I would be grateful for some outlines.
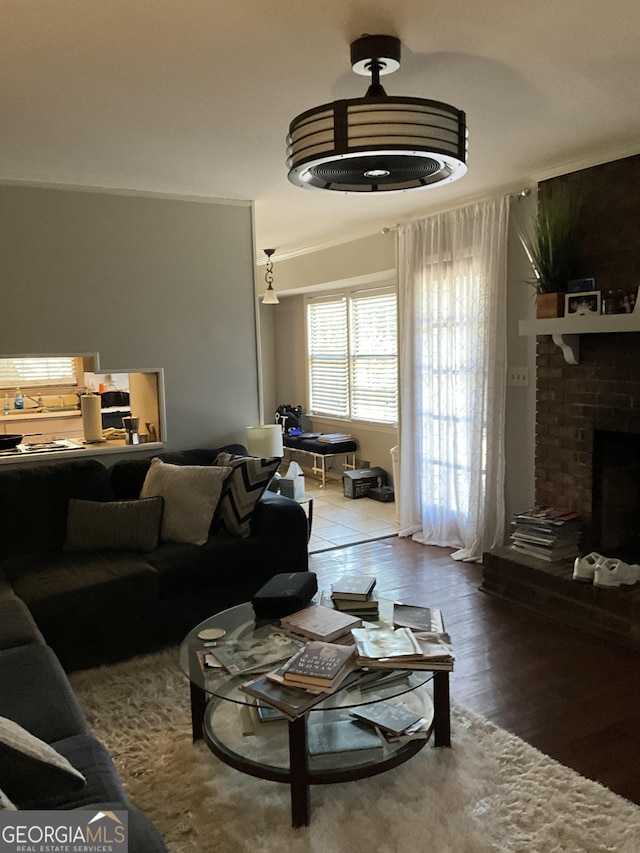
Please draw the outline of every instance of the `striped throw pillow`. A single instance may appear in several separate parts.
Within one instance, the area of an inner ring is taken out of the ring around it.
[[[230,466],[233,471],[225,483],[216,515],[216,526],[229,534],[245,538],[250,535],[250,525],[255,506],[264,492],[281,462],[280,458],[237,457],[223,451],[216,457],[216,465]]]

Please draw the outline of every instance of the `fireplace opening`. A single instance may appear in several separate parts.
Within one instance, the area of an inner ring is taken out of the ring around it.
[[[592,537],[595,550],[607,556],[616,556],[628,562],[640,563],[640,433],[634,433],[594,429],[593,454]]]

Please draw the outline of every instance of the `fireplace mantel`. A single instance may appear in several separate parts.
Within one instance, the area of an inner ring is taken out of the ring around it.
[[[565,360],[568,364],[577,365],[579,361],[579,343],[581,334],[629,332],[640,332],[640,313],[630,314],[598,315],[585,315],[545,319],[528,319],[519,321],[519,336],[544,335],[551,335],[554,343],[562,350]]]

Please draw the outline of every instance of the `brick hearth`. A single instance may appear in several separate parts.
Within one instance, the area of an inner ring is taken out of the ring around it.
[[[547,617],[615,641],[640,651],[640,585],[633,587],[627,586],[611,589],[600,589],[588,584],[572,580],[572,561],[561,561],[550,563],[522,555],[515,560],[511,549],[506,547],[484,554],[482,590],[486,592],[525,607]]]

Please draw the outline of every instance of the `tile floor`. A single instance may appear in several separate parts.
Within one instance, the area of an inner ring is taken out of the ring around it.
[[[350,499],[343,496],[341,481],[328,479],[326,489],[319,488],[318,482],[307,476],[306,481],[306,496],[313,499],[313,516],[311,536],[309,544],[309,552],[314,553],[347,545],[357,544],[398,534],[395,503],[382,503],[368,498]]]

